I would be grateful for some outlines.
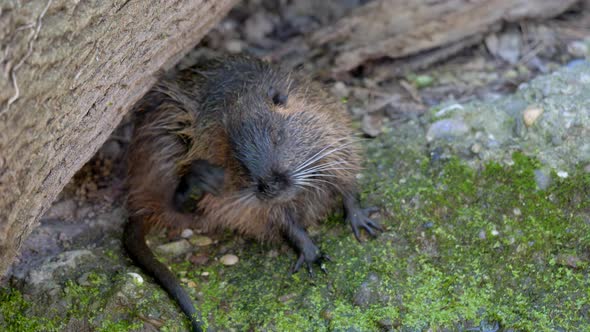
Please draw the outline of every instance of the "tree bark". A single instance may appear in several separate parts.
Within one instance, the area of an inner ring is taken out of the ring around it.
[[[156,73],[171,66],[186,52],[217,22],[222,18],[237,0],[173,0],[167,1],[131,0],[110,0],[70,1],[64,0],[26,1],[11,0],[0,3],[0,165],[0,275],[6,271],[22,241],[34,227],[40,217],[74,174],[99,148],[127,111],[154,83]]]

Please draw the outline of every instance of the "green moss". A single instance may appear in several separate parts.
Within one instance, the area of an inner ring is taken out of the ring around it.
[[[25,332],[28,331],[34,332],[42,330],[45,331],[58,331],[59,324],[55,321],[43,317],[27,315],[27,313],[32,304],[31,302],[24,299],[20,292],[13,289],[8,289],[0,288],[0,325],[3,331]]]
[[[288,271],[296,258],[293,252],[249,242],[246,246],[226,244],[241,260],[236,266],[227,267],[213,260],[209,265],[196,268],[188,262],[167,262],[177,274],[194,282],[197,286],[187,289],[204,315],[208,327],[219,329],[285,331],[375,331],[386,325],[403,330],[450,330],[471,329],[498,324],[503,328],[529,331],[590,329],[590,278],[588,274],[588,254],[590,247],[590,175],[580,170],[563,179],[553,175],[552,184],[547,190],[537,190],[533,172],[541,166],[538,161],[519,153],[514,154],[510,165],[488,163],[476,171],[457,159],[430,161],[424,157],[424,152],[409,145],[390,141],[385,137],[367,143],[369,159],[362,183],[365,204],[382,206],[382,224],[388,228],[378,239],[356,243],[341,213],[334,213],[315,233],[316,243],[335,260],[326,264],[328,276],[318,272],[312,279],[303,271],[291,276]],[[66,317],[87,319],[101,330],[125,331],[136,327],[143,323],[138,317],[155,317],[164,322],[163,331],[180,331],[188,326],[176,306],[160,288],[147,280],[136,299],[137,304],[123,308],[119,316],[104,313],[105,299],[112,298],[115,291],[109,284],[118,284],[120,280],[100,274],[90,274],[88,287],[68,282],[62,297],[70,303]],[[41,316],[26,315],[28,302],[10,292],[1,294],[0,314],[9,330],[34,330],[45,323]],[[368,291],[367,299],[358,300],[360,288]],[[270,249],[279,251],[278,257],[266,255]],[[212,257],[220,256],[210,251]]]

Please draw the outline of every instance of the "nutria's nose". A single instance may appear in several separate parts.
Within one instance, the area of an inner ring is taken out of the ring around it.
[[[281,194],[290,184],[289,178],[286,174],[282,173],[274,173],[270,176],[265,178],[258,179],[257,184],[257,196],[262,199],[271,199]]]

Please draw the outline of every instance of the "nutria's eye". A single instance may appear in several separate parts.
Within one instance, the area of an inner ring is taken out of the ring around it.
[[[268,95],[271,99],[274,105],[281,106],[285,106],[287,102],[288,96],[280,91],[273,87],[271,87],[268,92]]]

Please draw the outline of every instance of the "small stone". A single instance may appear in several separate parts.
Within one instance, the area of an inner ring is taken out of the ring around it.
[[[524,122],[528,127],[532,126],[543,113],[543,109],[539,107],[533,106],[528,108],[523,112],[523,118]]]
[[[243,41],[239,40],[230,40],[226,42],[225,42],[224,46],[226,50],[230,53],[235,53],[233,54],[241,53],[245,47],[246,46]]]
[[[381,117],[368,114],[365,114],[362,119],[362,123],[361,126],[363,131],[366,136],[373,138],[377,137],[382,131],[382,119]]]
[[[142,285],[144,282],[144,280],[142,276],[137,273],[133,272],[128,272],[127,274],[131,277],[134,283],[138,285]]]
[[[186,283],[187,287],[195,289],[193,288],[197,288],[197,284],[193,281],[191,280],[187,280]]]
[[[567,45],[567,49],[568,53],[574,57],[578,58],[582,58],[589,54],[590,49],[588,44],[586,42],[580,41],[572,41]]]
[[[271,258],[275,258],[279,256],[279,254],[278,250],[274,249],[270,250],[267,254],[267,257]]]
[[[545,171],[539,169],[535,170],[534,169],[534,174],[536,183],[538,188],[542,190],[545,190],[550,186],[551,182],[551,178]]]
[[[482,147],[481,144],[477,143],[476,143],[471,146],[471,150],[474,154],[478,154],[482,151]]]
[[[468,133],[470,129],[468,125],[461,119],[442,119],[432,124],[428,130],[426,137],[429,142],[438,139],[446,139],[459,137],[464,135]]]
[[[191,244],[197,246],[202,247],[210,245],[213,242],[212,239],[206,236],[200,235],[196,235],[192,237],[189,240]]]
[[[189,252],[192,248],[191,244],[187,240],[184,239],[176,241],[160,245],[155,248],[155,251],[160,254],[170,256],[178,256]]]
[[[204,272],[202,272],[201,275],[202,276],[206,277],[209,276],[210,273],[206,271]]]
[[[246,20],[244,30],[247,40],[251,42],[260,42],[264,40],[267,34],[271,33],[273,31],[274,27],[271,16],[267,13],[263,11],[258,11],[253,15]]]
[[[290,294],[286,294],[279,297],[278,300],[281,302],[286,302],[296,297],[298,295],[295,293],[288,293]]]
[[[185,238],[189,238],[195,233],[190,229],[184,229],[181,233],[181,237],[187,239]]]
[[[434,79],[432,76],[426,75],[417,75],[413,80],[414,85],[419,89],[424,88],[430,86],[434,83]]]
[[[564,171],[558,171],[557,174],[557,176],[564,179],[568,177],[569,176],[568,172]]]
[[[195,265],[205,265],[209,260],[209,256],[206,254],[197,254],[189,256],[189,260],[190,262]]]
[[[521,216],[522,214],[521,210],[518,208],[514,208],[513,210],[513,214],[516,216]]]
[[[331,90],[331,91],[336,97],[341,98],[348,98],[350,94],[350,91],[346,84],[340,81],[337,81],[333,86]]]
[[[230,254],[226,254],[220,258],[220,261],[223,265],[230,266],[234,265],[238,263],[239,259],[236,255]]]
[[[522,34],[515,29],[510,29],[500,34],[491,34],[485,39],[485,43],[490,53],[511,64],[516,64],[520,58],[522,41]]]
[[[391,329],[393,327],[393,323],[392,320],[388,318],[386,318],[379,320],[378,323],[382,328],[387,329]]]

